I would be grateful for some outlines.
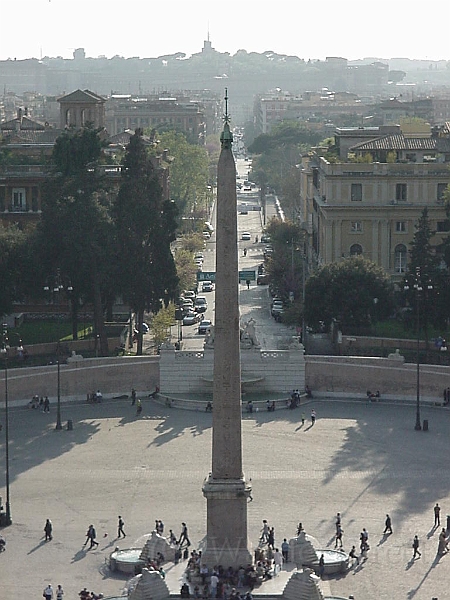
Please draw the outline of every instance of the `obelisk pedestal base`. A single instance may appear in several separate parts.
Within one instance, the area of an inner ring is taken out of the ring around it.
[[[244,567],[252,563],[252,555],[248,548],[247,525],[247,503],[251,493],[251,486],[243,479],[218,480],[209,476],[203,486],[203,493],[207,501],[207,528],[206,545],[202,552],[202,563],[210,567],[221,564],[225,569],[231,566],[235,568]]]

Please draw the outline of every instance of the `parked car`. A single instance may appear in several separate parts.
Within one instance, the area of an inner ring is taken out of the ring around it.
[[[271,313],[271,315],[276,318],[277,317],[281,316],[281,315],[284,311],[283,302],[280,300],[276,300],[272,302]]]
[[[203,235],[204,240],[209,240],[211,237],[211,233],[209,231],[205,231],[204,230]]]
[[[187,313],[186,313],[184,317],[183,316],[182,324],[185,326],[189,326],[198,323],[201,318],[201,317],[197,312],[191,311]]]
[[[269,275],[265,273],[262,274],[257,276],[257,285],[268,285],[269,283]]]
[[[211,326],[212,324],[211,320],[206,320],[206,319],[201,321],[198,327],[198,334],[202,335],[206,335],[206,334]]]
[[[269,234],[263,233],[260,240],[262,243],[266,243],[266,244],[271,242],[271,239]]]
[[[250,232],[244,231],[241,235],[241,240],[246,241],[250,241],[252,236]]]
[[[185,298],[182,303],[182,307],[185,309],[192,309],[192,311],[194,307],[194,303],[193,300],[189,298]]]
[[[193,290],[185,290],[184,293],[184,299],[190,299],[193,301],[195,300],[196,294]]]

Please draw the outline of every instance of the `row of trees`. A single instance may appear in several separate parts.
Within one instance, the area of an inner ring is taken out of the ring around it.
[[[49,282],[49,274],[58,273],[71,284],[73,335],[77,337],[78,311],[86,303],[93,307],[95,332],[99,345],[99,354],[106,355],[108,350],[104,321],[105,315],[110,316],[114,300],[119,296],[132,307],[137,316],[137,323],[142,322],[144,311],[156,311],[175,297],[178,291],[178,279],[170,245],[175,238],[178,210],[175,203],[164,199],[157,172],[141,131],[137,131],[131,139],[124,158],[119,188],[101,172],[102,144],[98,131],[88,127],[76,132],[68,131],[57,140],[53,151],[51,171],[43,189],[42,206],[42,217],[36,229],[22,232],[13,227],[1,230],[0,243],[2,250],[0,268],[7,278],[0,292],[0,313],[5,314],[11,311],[13,301],[28,297],[42,297],[43,286]],[[142,336],[138,345],[138,352],[142,352]]]

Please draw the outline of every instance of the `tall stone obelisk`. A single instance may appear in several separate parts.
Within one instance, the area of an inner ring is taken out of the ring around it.
[[[246,482],[243,474],[242,459],[240,339],[237,223],[236,167],[232,151],[232,135],[229,124],[228,97],[226,91],[224,127],[221,137],[221,151],[218,164],[217,185],[215,313],[212,456],[212,471],[203,486],[203,493],[207,500],[207,530],[206,547],[202,553],[202,562],[210,566],[219,564],[225,567],[247,565],[252,559],[248,549],[247,528],[247,501],[252,489]]]

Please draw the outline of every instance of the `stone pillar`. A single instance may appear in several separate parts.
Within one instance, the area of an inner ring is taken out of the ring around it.
[[[202,562],[210,566],[217,564],[236,567],[250,563],[252,559],[247,547],[247,502],[251,489],[244,479],[242,464],[240,342],[238,284],[236,168],[231,148],[232,138],[226,110],[224,130],[221,136],[222,147],[218,165],[216,244],[216,273],[213,405],[212,470],[203,486],[203,493],[207,500],[207,528],[206,547],[202,555]]]

